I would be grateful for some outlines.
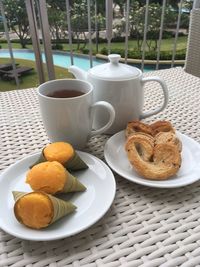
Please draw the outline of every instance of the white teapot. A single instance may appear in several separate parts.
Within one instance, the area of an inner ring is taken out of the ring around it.
[[[70,66],[69,70],[77,79],[89,81],[94,87],[94,102],[102,100],[109,102],[114,107],[116,115],[115,120],[111,127],[107,130],[106,134],[113,134],[125,128],[128,122],[134,119],[143,119],[161,112],[166,106],[168,102],[168,91],[165,81],[156,76],[152,77],[143,78],[143,75],[140,69],[119,62],[121,56],[116,54],[110,54],[108,57],[111,62],[99,65],[92,68],[87,72],[86,72],[75,66]],[[164,100],[162,106],[150,111],[143,113],[144,93],[143,84],[149,81],[155,81],[160,83],[164,96]],[[94,122],[94,128],[97,129],[101,127],[105,124],[109,117],[106,112],[103,112],[95,115]]]

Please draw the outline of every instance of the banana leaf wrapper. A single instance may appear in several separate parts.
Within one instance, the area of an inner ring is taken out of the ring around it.
[[[74,192],[78,192],[85,191],[86,189],[86,187],[74,176],[68,172],[68,175],[67,180],[61,193]]]
[[[88,166],[80,157],[76,151],[75,150],[74,156],[66,162],[63,164],[62,164],[67,170],[74,171],[83,170],[88,168]],[[44,155],[44,147],[40,155],[38,160],[32,165],[29,167],[31,168],[36,165],[42,162],[48,161],[47,160]]]
[[[51,195],[47,194],[43,192],[39,192],[46,195],[50,200],[53,206],[53,217],[50,223],[48,224],[50,225],[52,224],[63,217],[75,211],[77,207],[72,203],[69,201],[65,201]],[[15,202],[20,199],[20,198],[28,193],[16,191],[15,191],[11,193],[13,193],[13,195]]]

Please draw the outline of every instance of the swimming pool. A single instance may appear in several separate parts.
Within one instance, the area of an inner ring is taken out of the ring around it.
[[[62,67],[68,68],[71,64],[70,54],[62,52],[54,52],[53,55],[53,59],[54,65],[56,65]],[[78,66],[84,70],[86,70],[90,69],[90,64],[89,57],[85,55],[74,55],[74,65]],[[19,59],[25,59],[35,61],[35,56],[32,50],[25,49],[23,50],[13,50],[13,52],[14,58]],[[3,49],[1,50],[0,51],[0,58],[10,58],[9,50]],[[96,59],[94,56],[93,61],[93,66],[104,63],[106,62],[104,60]],[[43,62],[45,62],[45,57],[43,52],[42,55]]]
[[[66,52],[53,52],[53,59],[54,65],[55,65],[62,67],[67,68],[72,65],[71,64],[70,54]],[[13,49],[13,52],[14,58],[19,59],[23,59],[35,61],[35,56],[33,51],[29,49]],[[75,54],[77,55],[73,55],[74,59],[74,65],[75,65],[86,71],[90,69],[90,63],[89,56],[85,55],[79,55]],[[10,58],[9,50],[5,49],[1,49],[0,52],[0,58]],[[106,61],[102,59],[98,59],[95,57],[93,57],[93,66],[94,66],[105,63]],[[155,64],[153,65],[145,65],[144,72],[155,70]],[[138,64],[131,64],[129,65],[134,66],[140,69],[142,65]],[[43,62],[45,62],[45,57],[43,52],[42,55]],[[164,66],[160,68],[167,68],[167,66]]]

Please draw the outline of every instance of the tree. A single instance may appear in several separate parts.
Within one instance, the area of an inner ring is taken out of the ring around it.
[[[97,15],[92,16],[91,20],[92,24],[92,27],[95,33],[96,33],[95,36],[96,49],[96,53],[98,53],[99,38],[99,34],[102,29],[105,29],[106,25],[106,21],[104,16],[101,15],[101,13],[97,13]],[[93,40],[94,42],[94,37]]]
[[[87,0],[82,0],[81,2],[77,2],[79,1],[73,3],[73,7],[71,10],[71,24],[72,30],[77,40],[77,49],[80,49],[80,37],[83,38],[84,42],[84,44],[83,48],[85,47],[87,43],[87,39],[86,32],[88,28],[88,24],[87,7]]]
[[[56,1],[53,3],[47,4],[48,12],[48,17],[50,29],[51,34],[54,40],[55,38],[57,44],[58,42],[59,44],[59,40],[65,37],[66,27],[67,27],[66,18],[66,11],[61,8],[57,3]]]
[[[159,34],[160,30],[160,22],[162,10],[162,8],[159,4],[155,4],[153,3],[149,5],[148,10],[147,34],[147,39],[146,44],[150,51],[151,50],[156,50],[158,45]],[[144,25],[145,21],[144,21],[146,9],[146,5],[141,7],[140,7],[138,2],[135,1],[131,7],[130,12],[130,26],[131,24],[130,30],[131,36],[137,38],[138,50],[141,50],[142,45],[143,41],[144,29]],[[163,27],[165,29],[167,25],[166,22],[170,21],[170,23],[175,22],[177,17],[177,15],[171,10],[169,6],[166,6],[165,11],[165,18]]]
[[[77,49],[80,49],[83,42],[83,48],[86,46],[88,39],[87,33],[88,29],[88,17],[87,4],[87,0],[76,0],[74,1],[69,1],[70,7],[71,25],[72,31],[72,35],[77,41]],[[65,0],[47,0],[48,13],[48,17],[50,26],[50,30],[53,38],[59,42],[60,39],[66,37],[67,24],[66,11],[66,4]],[[91,20],[92,32],[96,31],[96,35],[98,40],[99,31],[102,27],[105,28],[105,0],[97,0],[97,11],[95,17],[95,2],[91,2]],[[79,40],[82,39],[82,41]]]
[[[9,29],[13,31],[19,38],[22,48],[26,48],[27,40],[29,37],[29,24],[26,11],[25,2],[24,0],[14,0],[16,1],[10,0],[4,0],[3,3],[4,5],[5,13],[7,20]]]
[[[78,1],[78,0],[73,2],[73,4],[71,8],[71,22],[72,30],[77,40],[77,49],[80,49],[80,37],[82,38],[84,42],[83,47],[84,49],[86,45],[88,40],[87,31],[88,33],[88,13],[87,0]],[[90,8],[91,14],[91,29],[92,33],[94,33],[96,29],[97,40],[98,39],[99,31],[103,26],[105,29],[105,19],[102,15],[103,12],[105,16],[105,6],[103,10],[103,8],[102,1],[97,1],[97,14],[95,17],[95,10],[94,1],[92,4]],[[97,25],[94,24],[97,22]]]
[[[1,15],[0,18],[0,31],[1,35],[4,30],[3,19]]]

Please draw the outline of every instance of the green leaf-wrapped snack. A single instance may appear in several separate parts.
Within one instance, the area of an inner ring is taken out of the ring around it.
[[[45,228],[61,218],[75,211],[76,207],[75,205],[68,201],[64,201],[55,197],[50,195],[43,192],[33,192],[29,193],[14,191],[13,194],[15,200],[14,209],[14,213],[17,220],[24,225],[30,228],[37,229]]]
[[[26,181],[34,191],[42,191],[46,193],[54,195],[54,194],[61,193],[73,192],[84,191],[86,190],[86,187],[74,176],[67,170],[65,168],[62,164],[56,161],[46,161],[35,165],[28,172],[26,176]]]
[[[36,164],[46,161],[57,161],[61,163],[65,168],[69,170],[74,171],[80,170],[88,168],[87,164],[83,161],[73,147],[69,143],[63,142],[56,142],[54,143],[48,144],[47,146],[43,148],[42,152],[38,160],[33,166]]]

